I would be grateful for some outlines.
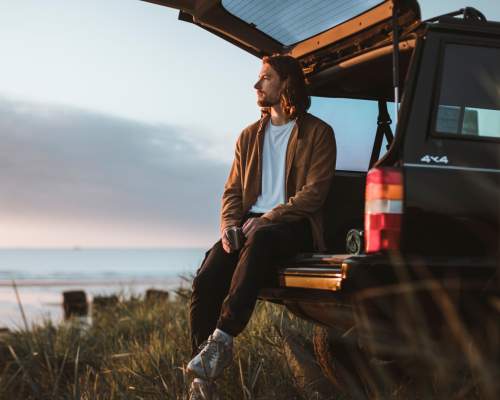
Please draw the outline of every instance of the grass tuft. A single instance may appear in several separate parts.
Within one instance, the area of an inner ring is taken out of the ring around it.
[[[87,325],[77,318],[68,321],[56,326],[48,320],[39,325],[13,332],[4,339],[9,352],[0,359],[0,399],[75,399],[97,400],[120,399],[187,399],[190,379],[184,371],[191,353],[189,336],[188,313],[189,293],[183,290],[171,300],[158,302],[145,302],[140,296],[132,295],[120,302],[104,307],[93,313],[92,323]],[[309,399],[294,387],[292,377],[283,356],[282,343],[278,330],[292,329],[311,334],[308,324],[289,314],[280,307],[266,303],[258,303],[253,319],[245,332],[236,339],[234,362],[217,383],[221,399]]]
[[[477,399],[496,398],[499,366],[492,348],[498,349],[498,319],[478,318],[483,321],[489,347],[476,340],[462,323],[449,298],[434,294],[433,303],[444,316],[448,344],[454,343],[455,352],[447,351],[447,342],[436,342],[428,333],[432,327],[427,320],[427,312],[399,286],[395,294],[401,307],[391,308],[395,312],[387,318],[398,321],[400,342],[395,342],[395,334],[384,326],[373,326],[360,308],[354,327],[332,337],[335,342],[321,342],[317,327],[292,315],[283,307],[267,302],[258,302],[249,326],[236,340],[233,364],[216,383],[221,400],[335,400],[355,398],[405,399],[415,398],[438,399],[444,398]],[[56,326],[50,321],[5,335],[0,346],[0,399],[53,400],[91,400],[168,399],[187,400],[190,380],[185,371],[191,352],[190,348],[188,315],[189,291],[183,288],[171,299],[159,301],[146,301],[138,295],[116,295],[120,300],[94,310],[91,324],[76,318]],[[329,381],[345,380],[348,389],[342,394],[326,379],[325,365],[337,367],[340,376],[330,375]],[[377,297],[389,297],[389,303],[394,304],[396,298],[389,293],[369,293],[358,302],[368,301],[367,313]],[[321,367],[314,359],[311,349],[327,349],[330,343],[335,343],[332,353],[324,352]],[[352,364],[359,376],[342,375],[342,359]],[[392,356],[368,359],[359,351],[359,343],[372,354],[388,354]],[[409,363],[393,364],[392,357]]]

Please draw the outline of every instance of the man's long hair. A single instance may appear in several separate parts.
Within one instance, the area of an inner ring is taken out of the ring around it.
[[[309,109],[311,102],[307,89],[305,76],[299,62],[293,57],[285,55],[274,55],[263,57],[262,62],[270,65],[275,70],[282,81],[286,81],[280,97],[281,106],[291,120],[302,115]],[[262,113],[269,113],[269,108],[263,108]]]

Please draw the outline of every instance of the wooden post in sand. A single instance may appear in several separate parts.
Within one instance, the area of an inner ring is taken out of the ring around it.
[[[81,290],[76,290],[74,291],[67,291],[63,292],[63,302],[64,316],[65,320],[66,320],[73,316],[85,317],[88,313],[88,305],[85,291]]]
[[[150,288],[152,289],[147,289],[145,298],[146,302],[164,302],[168,300],[169,299],[169,295],[168,291],[160,290]]]

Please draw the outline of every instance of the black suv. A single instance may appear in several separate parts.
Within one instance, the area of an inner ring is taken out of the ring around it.
[[[275,8],[275,2],[227,0],[150,0],[155,3],[180,9],[179,19],[195,24],[259,57],[276,53],[292,55],[300,61],[308,80],[313,103],[310,111],[329,122],[328,101],[339,98],[359,101],[360,109],[370,104],[375,110],[371,129],[342,136],[336,131],[339,157],[365,158],[363,167],[338,165],[327,202],[325,222],[328,251],[321,254],[302,254],[281,267],[278,286],[261,291],[261,298],[283,304],[295,314],[317,323],[315,346],[319,361],[327,374],[332,372],[328,359],[332,344],[355,333],[355,343],[382,359],[406,336],[411,322],[402,304],[413,304],[420,312],[413,322],[416,330],[427,329],[433,336],[442,337],[447,328],[454,330],[454,320],[465,326],[481,326],[490,335],[500,337],[499,321],[500,129],[500,23],[490,22],[477,10],[469,8],[421,22],[419,4],[413,0],[366,0],[353,3],[331,0],[312,7],[307,2],[291,1]],[[391,115],[398,123],[392,134]],[[348,148],[354,140],[362,147]]]

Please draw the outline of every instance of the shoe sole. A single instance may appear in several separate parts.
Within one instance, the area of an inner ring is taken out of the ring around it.
[[[187,375],[193,378],[198,378],[209,381],[214,379],[215,378],[210,378],[203,374],[198,373],[196,370],[189,367],[189,363],[187,367],[186,368]]]

